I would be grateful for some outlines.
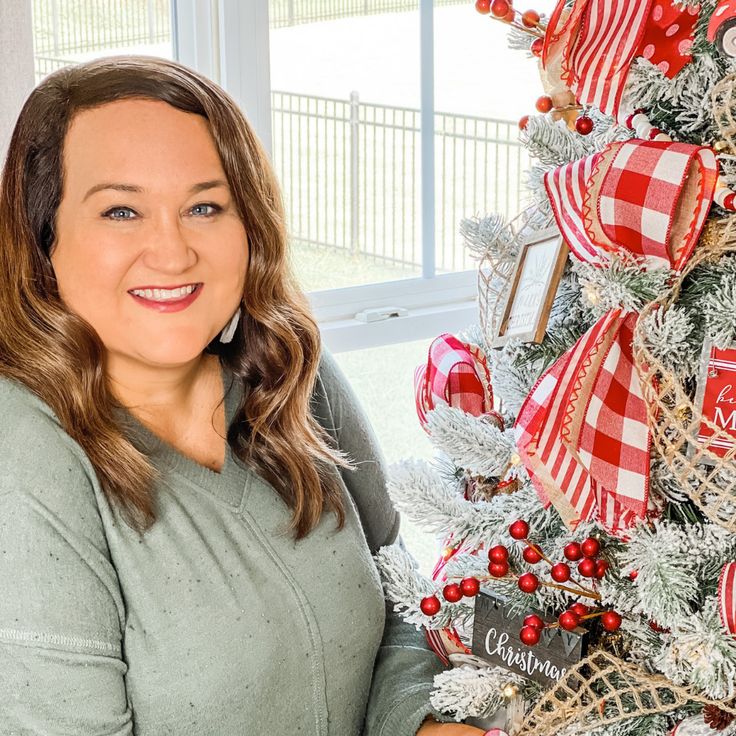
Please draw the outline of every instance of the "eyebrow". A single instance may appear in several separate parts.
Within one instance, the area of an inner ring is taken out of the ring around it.
[[[99,191],[109,189],[118,191],[140,193],[144,191],[144,188],[136,185],[121,183],[104,182],[94,186],[87,192],[82,201],[86,201],[91,195]],[[220,187],[228,187],[227,182],[221,179],[217,179],[194,184],[189,191],[189,195],[210,189]]]

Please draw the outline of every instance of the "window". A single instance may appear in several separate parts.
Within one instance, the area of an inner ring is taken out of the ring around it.
[[[117,54],[143,54],[173,58],[171,8],[170,0],[109,0],[101,3],[82,0],[32,0],[35,69],[37,82],[56,69],[96,57]]]

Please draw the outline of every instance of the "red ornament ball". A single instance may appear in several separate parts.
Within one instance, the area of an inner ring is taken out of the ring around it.
[[[536,38],[532,43],[530,49],[531,53],[536,57],[541,57],[543,52],[544,44],[544,40],[540,38]]]
[[[536,28],[540,21],[539,13],[533,10],[526,10],[522,15],[522,23],[525,27],[530,28]]]
[[[576,542],[572,542],[565,546],[564,551],[564,555],[568,560],[573,561],[579,561],[583,557],[583,553],[580,544]]]
[[[490,11],[493,16],[497,18],[504,19],[507,14],[512,10],[511,5],[507,0],[493,0],[490,6]]]
[[[609,567],[609,563],[605,560],[598,560],[596,563],[595,576],[597,579],[601,579],[605,576],[608,571]]]
[[[478,12],[485,15],[490,13],[491,7],[491,0],[476,0],[475,7]]]
[[[509,551],[504,545],[498,545],[493,547],[489,550],[488,555],[489,561],[496,563],[501,563],[508,562],[509,556]]]
[[[449,602],[457,602],[464,596],[460,587],[457,583],[452,583],[445,586],[443,590],[443,595],[445,599]]]
[[[559,583],[567,582],[570,578],[571,574],[570,567],[565,563],[560,562],[552,566],[550,573],[553,580]]]
[[[460,588],[464,596],[471,597],[478,595],[480,588],[480,583],[478,579],[473,577],[461,579]]]
[[[519,589],[526,593],[530,594],[535,592],[539,586],[539,581],[536,575],[532,573],[525,573],[518,578],[518,585]]]
[[[522,540],[526,539],[529,533],[529,526],[527,522],[522,520],[517,520],[509,526],[509,533],[512,538],[518,540]]]
[[[523,557],[526,562],[533,565],[539,563],[543,559],[541,555],[536,547],[529,546],[524,549],[523,553]]]
[[[433,616],[438,613],[441,607],[441,604],[437,596],[433,595],[422,599],[420,606],[421,611],[427,616]]]
[[[529,117],[528,115],[524,115],[519,121],[518,125],[521,130],[525,130],[527,127],[529,121]]]
[[[541,630],[545,628],[545,624],[541,617],[535,614],[531,614],[526,616],[523,622],[524,627],[529,626]]]
[[[560,627],[567,631],[571,631],[578,627],[580,621],[580,617],[576,613],[571,610],[569,610],[562,613],[558,618],[558,620]]]
[[[541,630],[532,626],[524,626],[520,632],[520,638],[521,642],[528,646],[534,646],[539,643],[541,636]]]
[[[589,135],[593,131],[594,125],[593,121],[590,117],[586,116],[581,116],[577,118],[575,125],[577,132],[582,135]]]
[[[600,552],[601,547],[600,543],[597,539],[590,537],[583,541],[581,548],[584,556],[590,558],[596,557]]]
[[[723,207],[725,209],[732,211],[736,210],[736,193],[731,192],[724,198]]]
[[[536,109],[541,113],[547,113],[551,111],[553,107],[553,102],[550,96],[545,95],[538,98],[535,104]]]
[[[575,602],[569,609],[581,617],[581,618],[589,613],[589,608],[584,604],[580,602]]]
[[[585,558],[579,562],[578,566],[578,570],[581,575],[585,577],[594,577],[596,570],[596,561],[590,558]]]
[[[614,611],[608,611],[601,616],[601,621],[603,628],[610,632],[615,632],[621,627],[622,621],[621,615]]]
[[[507,562],[503,562],[499,563],[489,563],[488,570],[490,575],[496,578],[503,578],[508,574],[509,570],[509,566]]]

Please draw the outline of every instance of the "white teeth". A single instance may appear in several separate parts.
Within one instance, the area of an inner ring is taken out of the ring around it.
[[[137,289],[132,290],[132,293],[144,298],[155,301],[163,301],[179,299],[192,293],[195,289],[197,285],[190,285],[170,290],[164,289],[147,289],[143,290]]]

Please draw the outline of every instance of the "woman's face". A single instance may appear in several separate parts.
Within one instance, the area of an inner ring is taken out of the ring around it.
[[[133,99],[114,102],[76,114],[66,135],[63,154],[64,187],[56,222],[57,237],[50,257],[65,305],[92,325],[107,349],[108,365],[178,366],[197,359],[207,345],[226,325],[242,298],[248,260],[248,241],[205,119],[156,100]]]

